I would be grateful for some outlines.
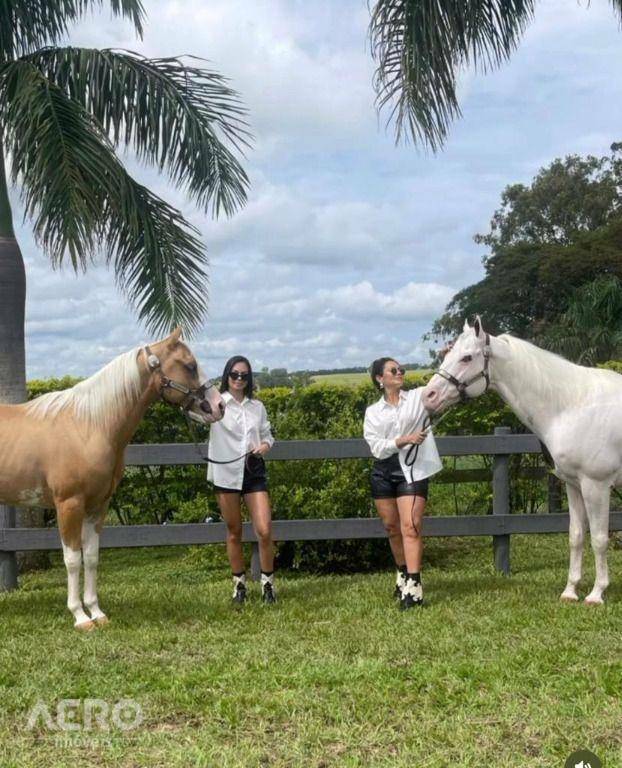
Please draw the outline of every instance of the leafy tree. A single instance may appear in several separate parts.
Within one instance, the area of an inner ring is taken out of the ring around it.
[[[475,241],[490,247],[493,256],[505,247],[520,244],[540,245],[545,243],[564,245],[571,243],[580,232],[596,230],[622,211],[622,200],[619,195],[622,182],[622,157],[619,153],[620,145],[613,143],[611,156],[602,157],[570,155],[563,159],[557,158],[548,166],[540,170],[529,186],[522,184],[513,184],[506,187],[501,196],[501,206],[493,215],[488,233],[475,235]]]
[[[446,311],[434,324],[431,335],[437,337],[452,336],[459,332],[466,317],[477,312],[483,314],[491,332],[512,332],[526,338],[540,337],[549,325],[555,322],[566,309],[575,289],[605,273],[622,277],[622,211],[619,191],[622,187],[621,163],[618,145],[613,145],[611,157],[582,159],[576,156],[556,160],[537,175],[530,186],[512,185],[503,190],[501,207],[494,213],[489,233],[474,238],[491,250],[483,259],[486,275],[481,281],[458,292],[447,306]]]
[[[545,333],[541,340],[543,345],[579,363],[591,366],[611,360],[622,358],[622,281],[617,276],[601,276],[576,290],[570,301],[567,309],[558,322]]]
[[[478,70],[489,71],[508,61],[533,17],[535,10],[535,0],[469,0],[465,2],[452,2],[448,0],[379,0],[373,5],[369,31],[373,56],[377,64],[374,80],[378,109],[388,108],[390,120],[395,120],[397,139],[403,138],[426,144],[435,150],[443,146],[451,122],[461,115],[457,97],[457,76],[460,71],[472,65]],[[622,0],[611,0],[615,14],[622,19]]]

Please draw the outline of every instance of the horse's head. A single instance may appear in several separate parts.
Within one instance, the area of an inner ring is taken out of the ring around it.
[[[146,364],[154,376],[159,392],[164,400],[170,404],[182,407],[190,418],[201,423],[208,424],[220,420],[224,414],[225,403],[217,389],[206,377],[189,347],[180,340],[182,328],[177,328],[169,337],[157,343],[145,348]]]
[[[462,333],[448,350],[443,359],[440,369],[431,379],[422,392],[422,400],[427,410],[432,413],[438,413],[455,404],[481,395],[488,389],[489,383],[488,364],[490,353],[489,336],[483,329],[480,317],[476,316],[475,323],[471,326],[466,321]]]

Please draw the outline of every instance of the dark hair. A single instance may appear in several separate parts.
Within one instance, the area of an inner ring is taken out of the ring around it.
[[[382,357],[373,361],[371,365],[370,371],[370,375],[373,383],[376,388],[380,390],[380,385],[376,377],[383,375],[385,364],[389,361],[396,359],[392,357]]]
[[[238,363],[242,363],[246,364],[248,368],[249,376],[246,382],[244,393],[251,400],[253,393],[253,378],[252,369],[249,361],[246,357],[238,355],[230,358],[226,363],[223,372],[220,384],[220,391],[221,393],[229,391],[229,377],[234,366]]]

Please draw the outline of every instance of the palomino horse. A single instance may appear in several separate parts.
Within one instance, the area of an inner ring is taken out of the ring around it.
[[[622,375],[606,370],[582,367],[524,341],[508,335],[493,337],[484,332],[478,316],[472,328],[465,323],[464,330],[446,356],[438,373],[432,377],[422,394],[424,404],[430,413],[437,413],[457,402],[482,395],[489,387],[499,393],[526,426],[530,428],[547,447],[554,461],[556,475],[566,482],[570,516],[569,536],[570,558],[568,582],[560,598],[565,601],[578,601],[577,586],[580,580],[585,529],[589,525],[596,568],[595,584],[585,599],[586,604],[602,604],[604,591],[609,584],[606,553],[608,542],[610,489],[622,486]]]
[[[207,382],[191,351],[180,339],[181,328],[167,338],[151,345],[122,354],[94,375],[68,390],[46,394],[26,404],[0,406],[0,502],[8,505],[55,508],[68,576],[68,607],[74,617],[76,629],[89,630],[108,621],[98,604],[96,589],[99,539],[109,501],[123,475],[125,450],[148,406],[160,398],[173,405],[184,408],[191,418],[208,424],[223,417],[224,403],[215,387]],[[84,606],[79,591],[82,554],[84,561]]]

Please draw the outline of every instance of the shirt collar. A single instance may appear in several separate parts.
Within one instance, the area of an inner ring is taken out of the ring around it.
[[[232,401],[237,405],[243,406],[245,403],[249,402],[249,399],[246,395],[241,402],[242,403],[238,403],[238,402],[229,391],[222,392],[222,398],[225,403],[228,404]]]
[[[383,395],[378,402],[382,408],[393,408],[394,406],[387,402]],[[400,390],[399,397],[401,403],[406,397],[408,393],[404,390]]]

